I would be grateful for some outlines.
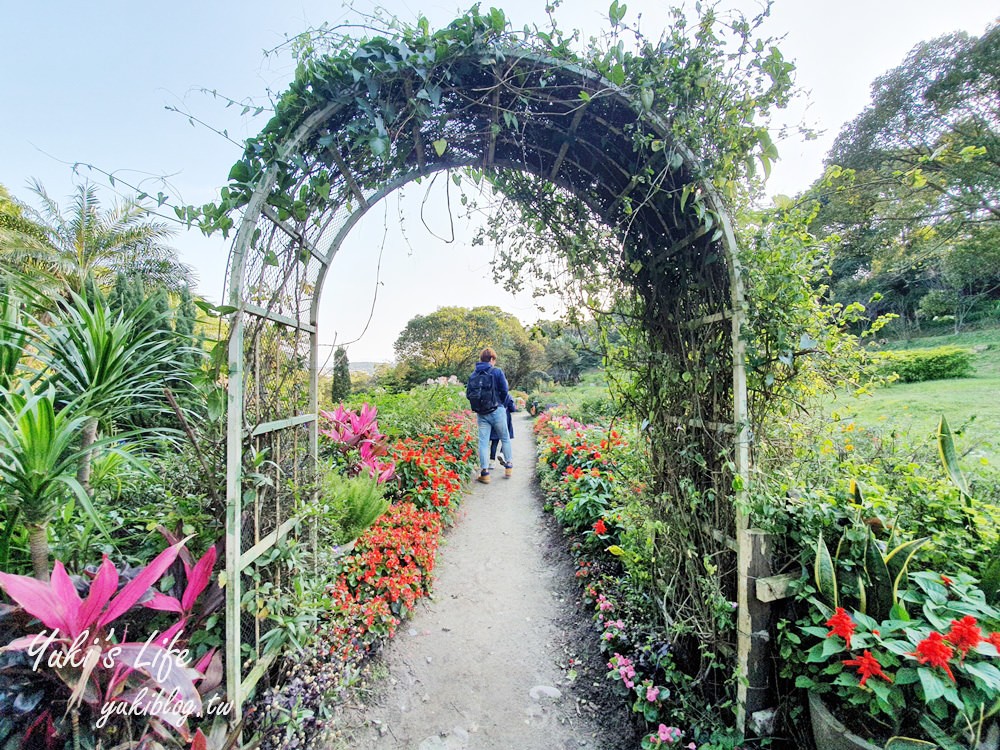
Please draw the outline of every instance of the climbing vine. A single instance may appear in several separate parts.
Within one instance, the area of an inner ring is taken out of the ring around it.
[[[762,18],[724,17],[706,6],[690,24],[681,11],[672,11],[672,27],[656,38],[648,37],[617,0],[609,8],[610,33],[585,43],[555,27],[514,30],[500,10],[475,8],[436,32],[422,18],[413,27],[393,21],[360,40],[329,28],[294,41],[301,64],[262,133],[249,140],[216,204],[178,209],[178,215],[208,232],[236,230],[230,305],[252,302],[244,339],[246,410],[256,424],[279,422],[288,412],[268,411],[282,400],[270,396],[308,355],[302,335],[274,331],[279,323],[302,331],[339,244],[361,214],[396,187],[442,170],[465,175],[503,196],[490,226],[512,283],[572,291],[581,307],[618,328],[619,344],[606,352],[617,394],[645,436],[649,469],[644,498],[653,531],[655,597],[676,653],[708,697],[721,704],[732,692],[735,557],[724,540],[733,533],[738,472],[734,444],[744,429],[734,387],[734,321],[745,315],[728,209],[742,202],[741,187],[766,174],[777,154],[762,118],[790,96],[792,67],[770,41],[756,37]],[[262,366],[261,351],[289,361],[284,376]]]

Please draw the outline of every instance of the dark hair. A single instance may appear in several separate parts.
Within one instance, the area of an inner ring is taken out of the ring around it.
[[[488,362],[496,358],[496,352],[491,348],[487,347],[482,350],[480,357],[480,362]]]

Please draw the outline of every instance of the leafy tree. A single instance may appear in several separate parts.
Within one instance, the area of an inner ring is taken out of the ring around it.
[[[524,328],[516,318],[494,306],[468,308],[449,306],[425,316],[418,315],[409,321],[395,342],[398,375],[411,384],[418,383],[430,377],[455,375],[461,378],[473,369],[483,348],[489,346],[495,349],[511,384],[515,386],[525,374],[536,368],[541,352],[540,348],[529,340]]]
[[[81,456],[77,476],[78,483],[89,493],[91,447],[96,441],[100,424],[110,431],[116,422],[128,419],[135,410],[155,410],[162,407],[164,386],[179,375],[175,343],[164,336],[159,326],[149,324],[148,317],[155,301],[149,298],[130,316],[113,313],[102,298],[88,299],[71,292],[69,300],[62,301],[46,321],[36,320],[32,332],[32,343],[44,368],[36,377],[38,387],[53,388],[60,406],[73,402],[76,416],[86,416],[81,435]]]
[[[6,508],[12,515],[6,519],[5,537],[9,535],[16,520],[20,520],[28,530],[30,553],[34,576],[40,580],[48,580],[49,568],[48,523],[57,510],[73,495],[86,505],[88,498],[76,475],[78,463],[89,448],[79,445],[80,432],[88,418],[72,408],[57,408],[55,393],[51,388],[40,394],[34,394],[26,381],[21,381],[20,389],[0,391],[0,477],[4,484],[5,495],[14,503]]]
[[[342,347],[338,347],[335,352],[334,357],[334,365],[331,386],[331,396],[334,403],[341,402],[350,396],[352,388],[349,362],[346,349]]]
[[[983,229],[1000,221],[1000,26],[994,25],[980,38],[957,32],[915,46],[901,65],[875,80],[872,86],[872,103],[840,132],[827,159],[828,172],[805,196],[820,199],[823,205],[811,228],[817,234],[833,238],[832,289],[837,301],[869,303],[871,314],[890,311],[899,314],[907,324],[918,325],[917,311],[924,295],[947,286],[957,306],[956,325],[961,325],[962,311],[975,306],[975,300],[959,301],[976,285],[948,283],[946,265],[957,261],[955,251]],[[939,295],[928,306],[936,306],[943,298]]]

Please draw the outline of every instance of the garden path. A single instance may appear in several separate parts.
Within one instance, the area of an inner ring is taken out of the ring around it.
[[[612,750],[637,746],[623,699],[609,695],[604,665],[589,618],[581,606],[564,540],[543,511],[533,480],[535,451],[531,422],[522,414],[515,414],[514,475],[508,479],[495,469],[491,485],[474,484],[439,552],[433,599],[420,606],[387,647],[383,659],[389,679],[376,681],[385,686],[353,734],[351,746],[368,750],[563,750],[585,748]]]

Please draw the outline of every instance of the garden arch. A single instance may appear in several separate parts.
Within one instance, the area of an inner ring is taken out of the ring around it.
[[[696,157],[672,136],[669,122],[653,114],[642,96],[576,64],[510,44],[503,20],[473,12],[449,26],[447,39],[423,29],[416,39],[373,39],[332,56],[308,60],[278,104],[276,114],[233,169],[224,197],[243,208],[231,254],[227,303],[235,309],[230,318],[227,466],[227,684],[236,706],[268,666],[259,656],[267,625],[257,608],[256,587],[285,585],[280,565],[262,566],[275,542],[296,529],[295,494],[310,491],[317,451],[318,307],[324,284],[343,239],[369,208],[401,185],[445,169],[472,169],[490,177],[504,170],[528,174],[571,193],[617,236],[629,286],[643,303],[654,356],[677,383],[691,383],[688,396],[649,416],[654,462],[667,485],[687,482],[715,498],[711,527],[699,542],[699,554],[732,554],[727,546],[745,524],[733,501],[734,475],[746,475],[748,463],[746,382],[741,336],[744,302],[734,234],[724,206],[710,183],[699,178]],[[746,574],[739,574],[741,619],[746,609]],[[738,655],[745,674],[746,648]],[[690,456],[683,446],[700,445]]]

